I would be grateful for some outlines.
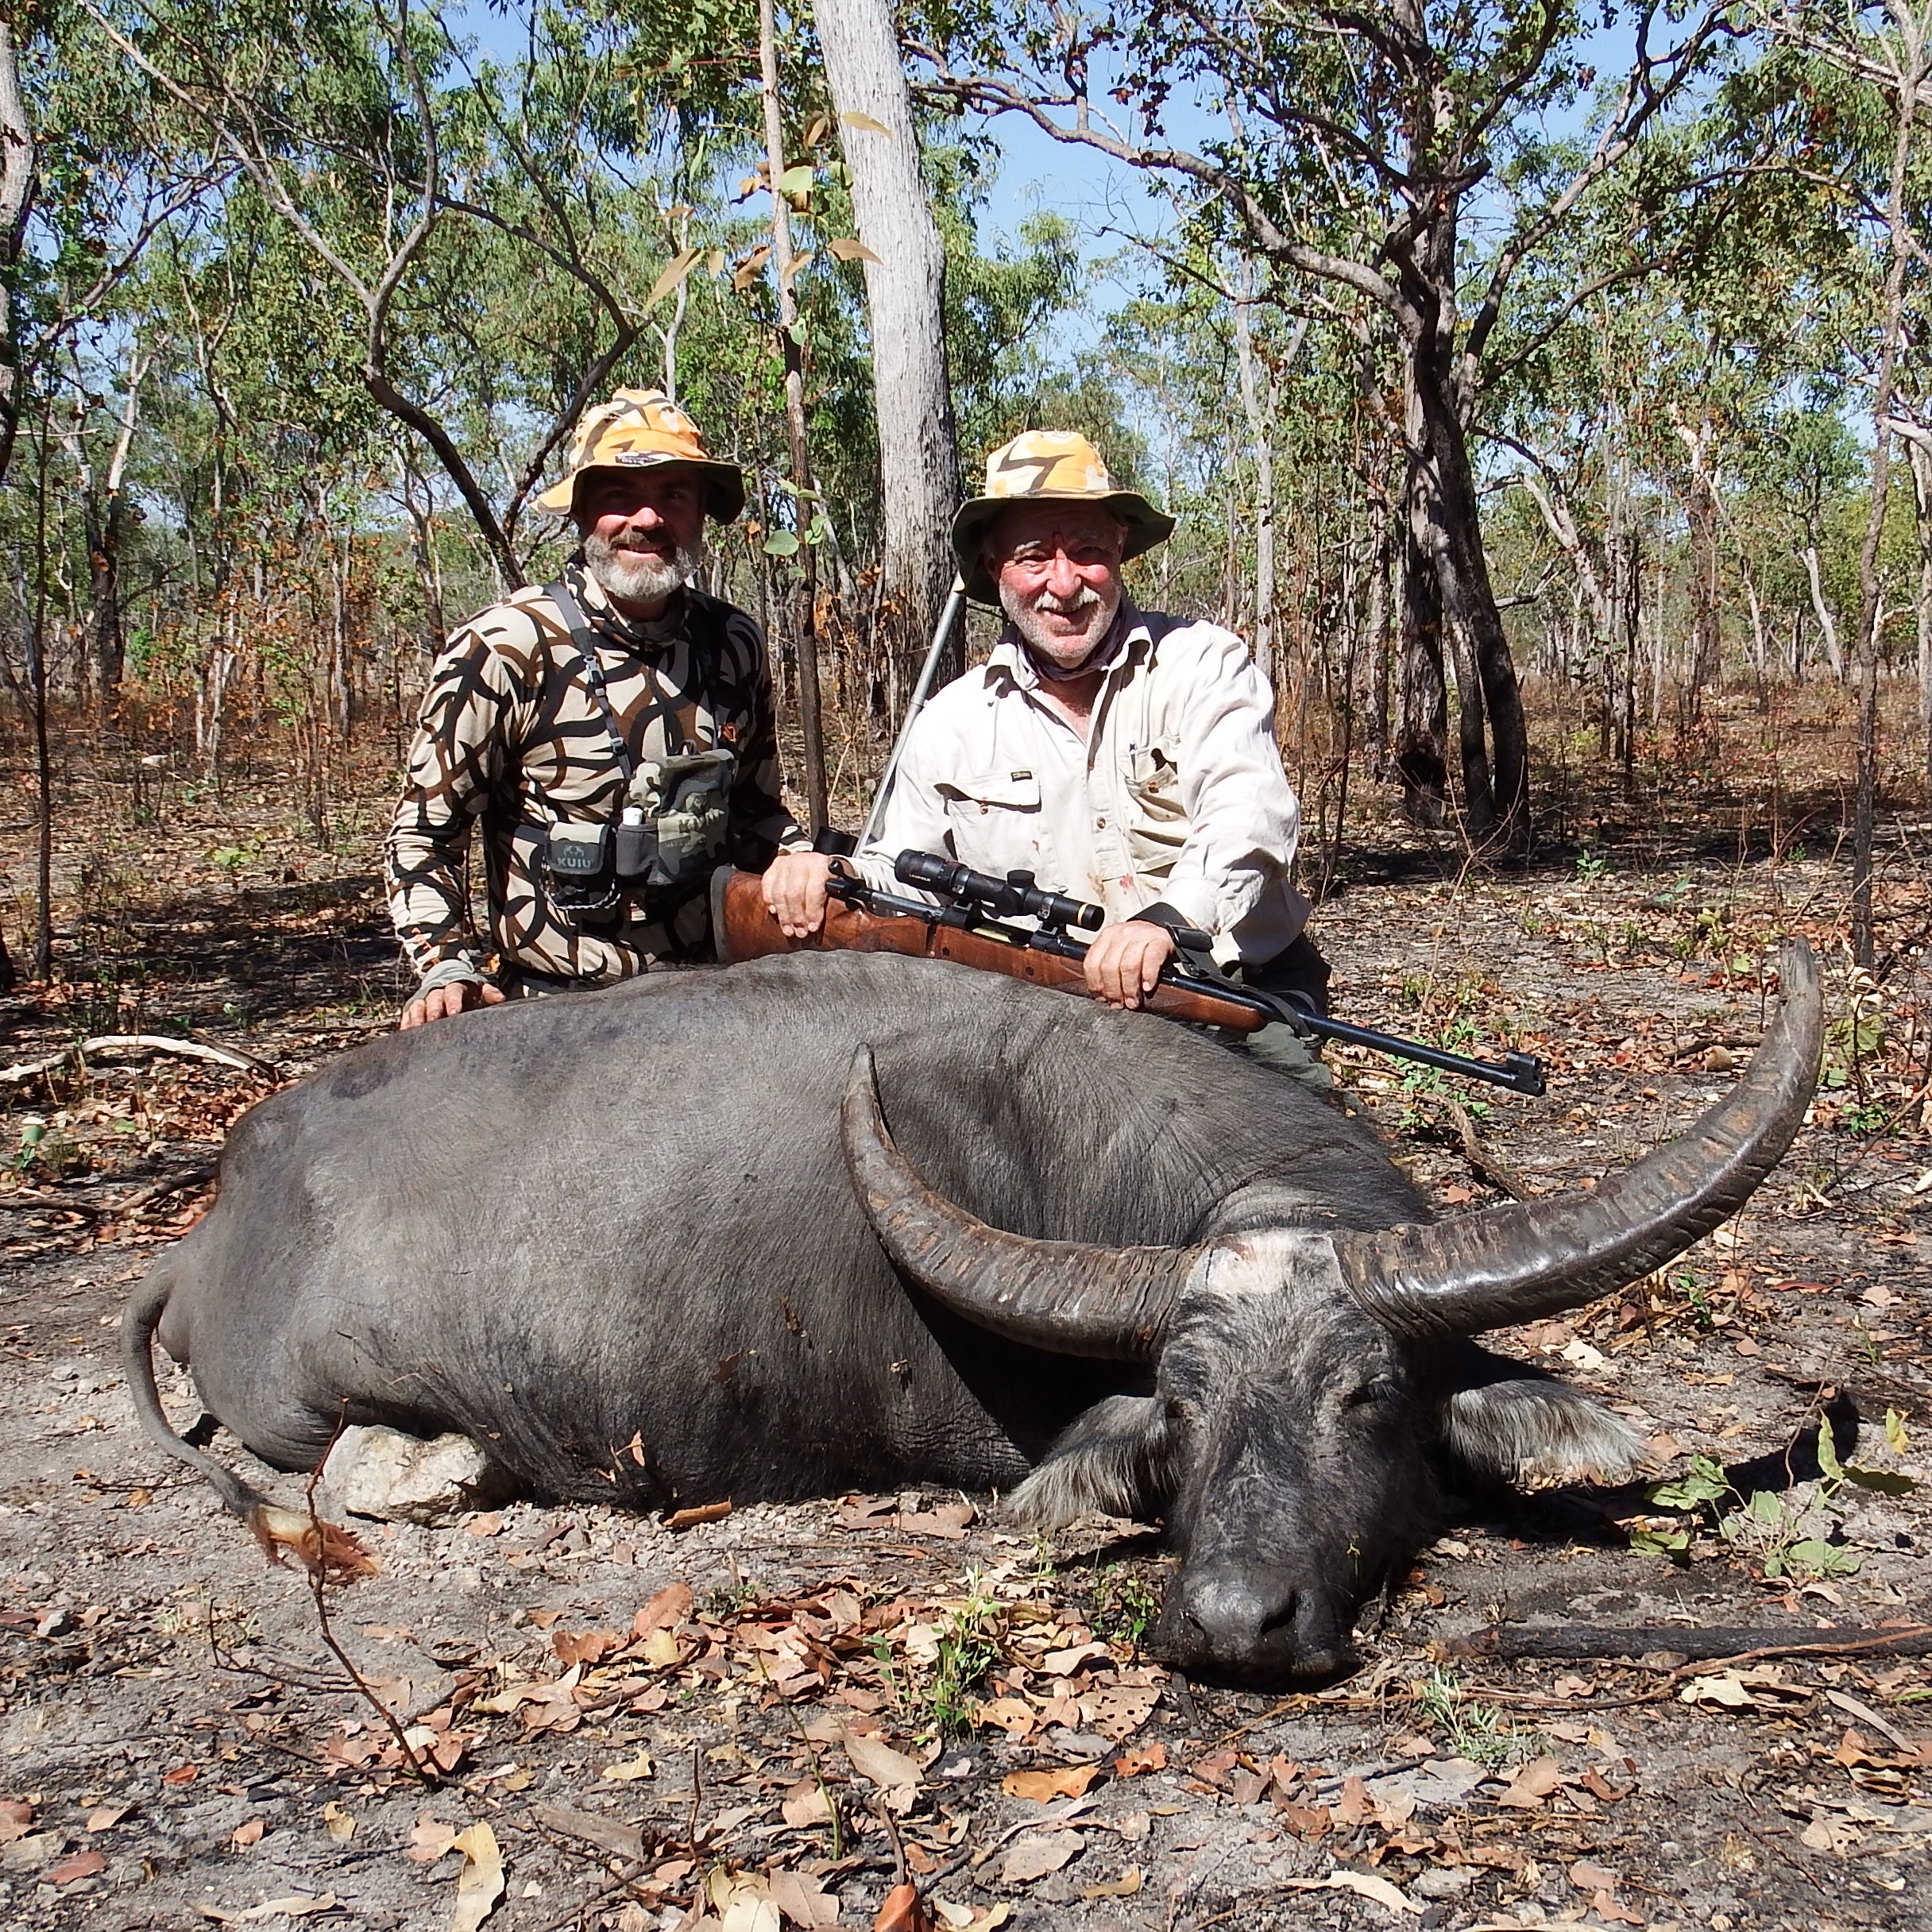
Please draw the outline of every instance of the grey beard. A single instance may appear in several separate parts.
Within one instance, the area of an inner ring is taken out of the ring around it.
[[[1034,657],[1063,674],[1076,671],[1107,637],[1119,607],[1117,598],[1111,609],[1098,592],[1084,585],[1073,598],[1063,601],[1046,592],[1029,602],[1002,588],[1000,601],[1004,612]],[[1099,607],[1101,616],[1077,643],[1055,635],[1040,620],[1041,612],[1063,615],[1076,614]]]
[[[697,575],[704,562],[701,547],[678,548],[669,559],[657,552],[620,548],[593,533],[583,540],[585,570],[609,596],[622,602],[648,604],[663,601]]]

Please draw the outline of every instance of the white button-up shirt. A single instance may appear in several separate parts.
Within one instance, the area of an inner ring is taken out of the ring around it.
[[[1122,619],[1126,630],[1096,695],[1087,739],[1041,699],[1035,663],[1010,630],[987,660],[932,698],[910,733],[876,837],[858,856],[858,868],[872,884],[905,894],[891,872],[894,857],[907,848],[945,853],[983,872],[1031,870],[1042,887],[1103,905],[1110,921],[1126,918],[1159,901],[1214,936],[1218,960],[1269,961],[1300,933],[1310,907],[1288,883],[1299,832],[1299,808],[1274,740],[1273,696],[1239,636],[1205,621],[1174,625],[1156,639],[1146,619],[1130,606]]]

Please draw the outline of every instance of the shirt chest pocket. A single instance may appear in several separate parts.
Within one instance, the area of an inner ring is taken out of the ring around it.
[[[941,782],[937,788],[944,806],[955,856],[976,869],[998,871],[1030,867],[1038,870],[1050,856],[1040,781],[1031,770],[1009,768],[972,774]]]
[[[1182,798],[1179,769],[1171,750],[1157,745],[1133,750],[1128,760],[1127,788],[1133,806],[1127,832],[1130,852],[1138,870],[1164,875],[1184,843],[1189,829]]]

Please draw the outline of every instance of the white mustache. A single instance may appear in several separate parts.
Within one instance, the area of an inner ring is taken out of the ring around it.
[[[1043,590],[1034,601],[1034,609],[1045,614],[1076,615],[1096,606],[1101,601],[1098,594],[1091,586],[1084,585],[1069,598],[1062,598],[1049,591]]]

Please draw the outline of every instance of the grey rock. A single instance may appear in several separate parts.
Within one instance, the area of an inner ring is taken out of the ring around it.
[[[463,1513],[481,1505],[497,1484],[488,1459],[469,1438],[451,1433],[425,1441],[384,1427],[352,1427],[342,1432],[323,1465],[319,1487],[334,1508],[361,1517],[435,1525],[450,1524]]]

